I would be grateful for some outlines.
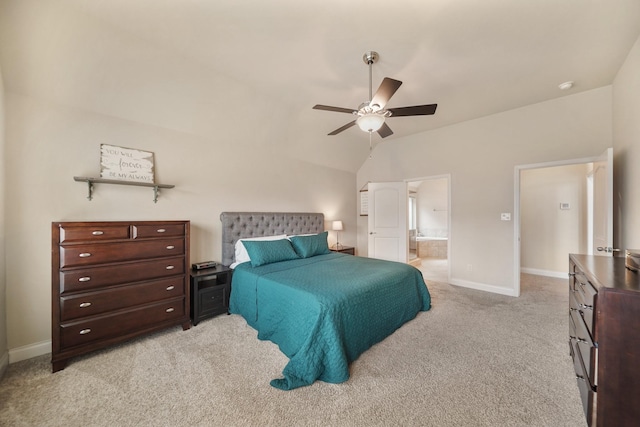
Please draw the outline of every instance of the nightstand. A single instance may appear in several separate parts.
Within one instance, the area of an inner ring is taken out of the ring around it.
[[[191,308],[191,317],[193,325],[197,325],[200,320],[224,313],[228,313],[229,299],[231,288],[232,269],[218,264],[215,268],[211,268],[200,270],[191,270],[190,274]]]
[[[355,255],[355,248],[350,246],[346,246],[340,245],[340,247],[338,248],[330,248],[331,251],[343,253],[353,255]]]

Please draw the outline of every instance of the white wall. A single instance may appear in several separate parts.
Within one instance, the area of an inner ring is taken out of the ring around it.
[[[440,178],[438,179],[428,179],[421,182],[418,188],[416,196],[417,208],[417,230],[424,235],[432,237],[448,237],[448,180]]]
[[[590,168],[586,163],[562,166],[523,170],[520,178],[521,268],[523,272],[561,277],[567,277],[568,253],[586,253],[587,214],[586,177]],[[569,209],[560,209],[560,203],[569,203]]]
[[[3,373],[7,366],[9,361],[8,354],[7,331],[6,301],[5,246],[5,205],[4,201],[5,187],[5,163],[4,159],[5,147],[5,122],[4,99],[4,87],[1,67],[0,69],[0,378],[2,378]]]
[[[597,156],[612,144],[611,115],[611,86],[596,89],[462,123],[413,136],[382,143],[375,148],[372,159],[366,161],[358,172],[354,192],[368,182],[401,180],[451,173],[451,186],[450,263],[452,283],[511,295],[516,294],[514,268],[514,222],[500,220],[500,212],[514,212],[514,170],[517,165],[522,165]],[[358,219],[358,250],[366,254],[366,221]]]
[[[630,52],[624,64],[615,78],[613,86],[613,121],[614,175],[615,188],[614,201],[616,212],[616,221],[614,221],[615,247],[623,249],[640,249],[640,166],[640,113],[640,37]]]

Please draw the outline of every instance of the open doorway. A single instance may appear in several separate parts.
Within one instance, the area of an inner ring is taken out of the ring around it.
[[[521,272],[531,274],[562,278],[567,278],[568,253],[587,253],[590,211],[589,176],[592,163],[579,163],[577,164],[527,169],[522,171],[520,184],[521,264]]]
[[[516,166],[515,171],[514,296],[520,296],[520,273],[526,273],[565,278],[568,265],[568,253],[592,253],[609,257],[614,250],[613,244],[613,149],[609,148],[598,157]],[[532,198],[526,194],[531,189],[523,181],[527,179],[530,174],[539,194]],[[592,252],[594,247],[603,252]],[[538,209],[537,213],[528,209]],[[562,176],[572,177],[564,180]]]
[[[409,205],[408,209],[409,263],[421,269],[426,279],[444,282],[448,282],[449,276],[449,265],[450,251],[449,247],[450,227],[450,175],[441,175],[407,181],[409,194]]]

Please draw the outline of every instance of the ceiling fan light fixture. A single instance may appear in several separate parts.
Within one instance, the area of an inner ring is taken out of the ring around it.
[[[369,132],[374,132],[378,131],[383,124],[385,120],[384,115],[373,113],[367,113],[360,116],[356,121],[357,125],[362,131]]]

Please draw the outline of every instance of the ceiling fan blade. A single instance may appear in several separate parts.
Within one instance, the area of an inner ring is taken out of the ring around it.
[[[335,112],[339,112],[351,114],[354,113],[354,109],[349,109],[345,108],[322,105],[319,105],[319,104],[312,107],[313,109],[329,111]]]
[[[339,128],[328,134],[329,135],[336,135],[341,132],[355,125],[356,124],[356,120],[352,120],[354,121],[350,122],[343,126]]]
[[[395,93],[402,84],[403,82],[386,77],[385,77],[377,91],[370,102],[370,106],[377,105],[382,109],[383,109],[389,100]]]
[[[428,115],[432,115],[436,112],[437,104],[430,104],[428,105],[422,105],[405,107],[386,109],[392,113],[391,117],[410,116]]]
[[[384,138],[393,134],[393,132],[390,128],[386,123],[383,123],[379,130],[376,132],[383,138]]]

